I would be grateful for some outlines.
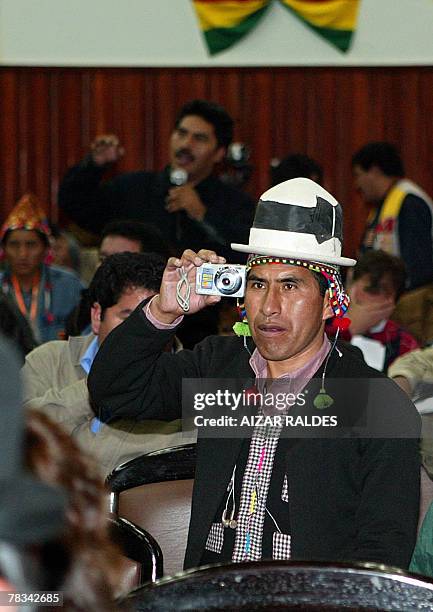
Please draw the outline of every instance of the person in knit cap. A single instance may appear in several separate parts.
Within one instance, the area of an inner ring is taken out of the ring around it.
[[[75,275],[64,269],[45,263],[49,250],[50,231],[45,214],[36,197],[31,194],[26,194],[21,198],[4,223],[0,232],[0,237],[6,269],[0,273],[0,284],[2,292],[13,298],[22,314],[29,320],[37,341],[41,343],[63,337],[65,321],[68,314],[78,302],[81,295],[82,285]]]
[[[180,417],[182,408],[198,427],[197,461],[190,526],[185,561],[186,568],[212,563],[283,559],[350,562],[369,561],[407,568],[415,541],[419,504],[419,467],[418,444],[420,421],[414,406],[394,383],[365,364],[353,347],[329,341],[325,333],[325,321],[332,316],[342,320],[349,302],[340,277],[340,266],[353,266],[354,260],[342,256],[342,208],[335,198],[319,185],[306,178],[296,178],[272,187],[260,197],[247,244],[231,244],[234,250],[249,254],[241,321],[235,327],[236,337],[210,336],[191,351],[184,350],[174,355],[163,354],[164,344],[174,335],[183,315],[187,316],[219,301],[220,296],[197,293],[197,268],[226,261],[210,250],[185,251],[181,257],[168,260],[159,294],[141,305],[106,338],[95,359],[88,381],[92,401],[104,418],[127,416],[143,419]]]

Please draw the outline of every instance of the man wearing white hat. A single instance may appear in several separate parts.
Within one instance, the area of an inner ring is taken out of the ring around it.
[[[289,388],[298,401],[283,412],[292,422],[253,420],[253,426],[239,434],[239,429],[219,436],[199,431],[196,474],[185,568],[215,562],[281,559],[343,561],[374,561],[407,568],[415,540],[418,511],[419,475],[418,441],[419,421],[414,407],[394,384],[369,367],[350,349],[331,345],[324,333],[325,320],[332,316],[341,318],[349,305],[337,267],[355,264],[353,260],[341,256],[342,216],[341,206],[327,191],[307,178],[289,180],[268,190],[259,201],[248,245],[232,244],[234,250],[250,253],[246,269],[247,278],[242,321],[234,327],[238,337],[209,337],[193,350],[165,356],[162,349],[181,321],[181,314],[191,314],[218,301],[220,297],[197,294],[195,288],[196,269],[206,262],[221,264],[226,261],[212,251],[185,251],[180,259],[169,259],[159,294],[142,305],[104,341],[89,377],[89,388],[96,406],[111,415],[172,419],[180,416],[182,379],[234,379],[246,398],[251,391],[248,381],[254,380],[254,393],[263,391],[257,413],[261,418],[271,414],[263,402],[270,379]],[[343,430],[319,435],[297,431],[293,438],[288,435],[297,416],[308,430],[308,418],[324,421],[332,405],[339,406],[339,417],[349,414],[354,404],[357,422],[370,427],[345,436]],[[349,378],[352,385],[340,393]],[[382,387],[378,394],[373,383]]]

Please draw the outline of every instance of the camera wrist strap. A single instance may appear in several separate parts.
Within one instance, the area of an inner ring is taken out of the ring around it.
[[[176,298],[177,302],[180,307],[184,312],[188,312],[190,307],[190,300],[191,288],[188,279],[187,273],[182,265],[182,267],[179,270],[180,279],[179,280],[176,287]]]

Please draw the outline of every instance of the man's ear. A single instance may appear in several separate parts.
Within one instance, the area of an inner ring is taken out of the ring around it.
[[[323,299],[323,301],[322,320],[325,320],[334,316],[334,314],[331,306],[330,301],[329,289],[327,289]]]
[[[96,335],[100,334],[99,333],[101,321],[101,314],[102,310],[100,304],[96,302],[92,305],[91,310],[91,322],[92,332]]]

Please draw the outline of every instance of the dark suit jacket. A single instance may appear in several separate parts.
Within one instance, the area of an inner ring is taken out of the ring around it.
[[[135,219],[153,225],[158,228],[164,238],[181,252],[186,248],[211,248],[232,261],[244,262],[244,257],[238,253],[231,252],[230,243],[246,243],[254,214],[255,203],[251,196],[240,190],[225,184],[216,176],[210,175],[194,188],[207,209],[204,219],[200,222],[192,219],[183,211],[169,213],[166,209],[166,198],[171,187],[168,168],[161,172],[148,172],[140,171],[121,174],[108,181],[102,181],[106,168],[96,166],[88,156],[79,164],[69,169],[62,181],[59,190],[59,206],[80,226],[98,234],[107,222],[122,219]]]
[[[341,394],[338,402],[345,413],[355,406],[355,416],[366,417],[369,423],[368,437],[364,437],[362,428],[348,437],[306,437],[291,445],[286,457],[293,559],[341,561],[374,561],[402,567],[408,566],[415,541],[419,499],[419,455],[418,451],[419,417],[410,401],[393,382],[369,367],[346,347],[339,354],[334,350],[327,367],[326,378],[334,393]],[[127,320],[107,337],[98,353],[89,376],[89,389],[95,404],[109,415],[172,420],[180,416],[182,378],[202,378],[237,379],[240,389],[255,377],[241,339],[234,337],[209,337],[190,351],[182,351],[174,355],[160,352],[173,332],[156,330],[146,318],[140,306]],[[185,567],[197,566],[200,562],[211,524],[225,492],[240,450],[242,438],[214,439],[199,437],[191,519]],[[312,382],[319,389],[321,369]]]

